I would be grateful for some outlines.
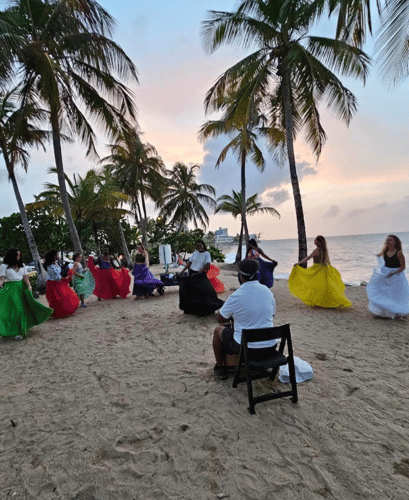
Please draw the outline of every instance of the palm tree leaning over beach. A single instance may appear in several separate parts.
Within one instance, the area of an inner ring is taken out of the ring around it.
[[[18,0],[10,7],[0,13],[0,87],[7,88],[11,81],[19,82],[23,108],[38,100],[48,108],[61,198],[75,252],[83,253],[77,231],[71,214],[64,174],[61,140],[62,129],[78,137],[87,146],[87,155],[97,156],[94,131],[88,117],[93,118],[113,140],[127,125],[127,117],[136,118],[132,93],[114,74],[121,78],[129,78],[132,83],[137,83],[137,72],[135,66],[120,47],[110,39],[115,22],[106,10],[93,0]]]
[[[3,156],[7,171],[9,180],[11,181],[21,216],[22,223],[27,240],[28,245],[37,271],[37,282],[39,288],[44,288],[46,283],[46,275],[42,266],[38,248],[29,223],[24,203],[21,196],[15,174],[15,169],[17,164],[21,164],[26,172],[27,171],[29,160],[29,152],[24,148],[31,147],[44,147],[46,141],[50,140],[50,132],[38,129],[35,122],[45,121],[45,112],[34,107],[27,107],[23,110],[17,110],[18,103],[16,90],[15,89],[0,96],[0,152]]]
[[[307,255],[307,244],[303,208],[295,161],[294,140],[303,128],[305,137],[318,159],[327,136],[322,128],[318,107],[321,102],[326,102],[327,107],[348,125],[356,109],[356,99],[331,70],[336,71],[344,75],[360,78],[364,83],[368,73],[369,58],[363,51],[343,41],[307,35],[323,12],[319,2],[300,0],[247,0],[242,2],[235,13],[210,11],[207,18],[203,23],[203,36],[206,49],[210,54],[224,44],[234,43],[245,48],[256,49],[221,75],[206,95],[206,106],[216,111],[225,98],[234,91],[237,113],[245,113],[251,101],[258,102],[261,110],[268,117],[271,133],[268,137],[271,146],[285,152],[288,159],[296,213],[299,247],[299,261]]]
[[[196,229],[200,224],[204,229],[208,225],[209,219],[205,209],[201,203],[205,203],[214,209],[216,205],[216,201],[210,195],[215,196],[216,192],[212,185],[206,184],[198,184],[196,181],[195,170],[200,168],[199,165],[192,165],[188,166],[181,162],[176,162],[172,170],[168,171],[167,189],[161,200],[157,202],[156,206],[160,209],[162,217],[166,220],[170,218],[170,222],[177,225],[179,233],[192,221]]]
[[[241,256],[242,235],[244,230],[246,246],[248,242],[249,234],[246,217],[246,164],[249,156],[256,167],[262,172],[265,167],[265,161],[261,151],[256,144],[257,136],[256,130],[261,128],[267,120],[265,116],[260,114],[256,104],[250,100],[249,107],[249,112],[241,117],[230,108],[231,96],[235,102],[233,93],[219,106],[226,108],[226,112],[221,120],[211,121],[206,122],[201,128],[199,132],[200,139],[204,141],[210,137],[217,137],[223,134],[231,135],[237,133],[223,149],[220,154],[215,165],[217,169],[226,158],[226,155],[230,150],[237,154],[240,162],[241,172],[241,198],[242,202],[241,213],[241,233],[238,252]]]
[[[222,212],[231,214],[236,219],[242,212],[242,200],[241,193],[232,190],[232,196],[228,195],[223,195],[217,199],[218,205],[216,206],[215,213],[219,213]],[[245,205],[246,215],[252,216],[258,213],[269,213],[273,216],[281,217],[278,211],[272,207],[263,207],[261,202],[257,201],[257,193],[247,198]],[[236,256],[236,262],[239,262],[242,258],[242,249],[243,225],[241,225],[238,250]],[[247,246],[248,241],[246,243]]]

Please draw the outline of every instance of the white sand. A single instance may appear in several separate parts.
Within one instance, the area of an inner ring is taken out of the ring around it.
[[[138,500],[157,499],[204,499],[227,498],[231,500],[306,499],[407,499],[409,495],[409,380],[408,357],[409,328],[407,323],[373,319],[368,310],[364,287],[346,289],[354,307],[341,311],[310,308],[289,295],[286,281],[278,281],[273,288],[277,303],[276,324],[291,323],[295,353],[314,367],[314,380],[298,385],[299,401],[296,405],[286,398],[257,405],[254,417],[249,414],[245,383],[233,390],[232,379],[220,382],[213,374],[214,359],[211,342],[215,316],[201,318],[185,315],[178,309],[178,287],[167,287],[164,296],[135,301],[130,298],[98,302],[95,297],[88,299],[88,307],[63,320],[51,320],[31,330],[25,341],[0,340],[1,367],[0,448],[0,499]],[[236,273],[224,264],[220,277],[229,290],[238,286]],[[254,387],[271,388],[282,386],[279,382],[257,382]],[[157,277],[163,269],[154,265],[153,271]]]

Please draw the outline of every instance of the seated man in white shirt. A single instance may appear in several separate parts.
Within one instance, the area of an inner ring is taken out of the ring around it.
[[[257,275],[259,268],[259,261],[252,259],[245,259],[239,263],[239,272],[242,284],[227,300],[219,311],[217,319],[219,323],[226,323],[231,317],[234,321],[234,331],[231,327],[220,325],[215,328],[213,340],[213,347],[216,360],[214,371],[221,380],[227,379],[229,375],[225,365],[225,354],[239,354],[242,329],[250,329],[272,327],[275,310],[275,299],[273,294],[268,288],[257,281]],[[270,349],[264,350],[267,348],[276,349],[277,339],[265,342],[249,343],[249,348],[264,348],[260,354],[260,359],[269,355]],[[252,352],[253,358],[258,353]]]

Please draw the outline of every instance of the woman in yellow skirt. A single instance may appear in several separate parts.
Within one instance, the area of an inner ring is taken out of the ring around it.
[[[325,238],[322,236],[317,236],[314,242],[316,247],[310,255],[295,264],[289,278],[288,285],[291,294],[300,299],[307,305],[329,308],[341,308],[350,307],[352,304],[345,294],[345,286],[338,271],[330,265],[330,261]],[[313,259],[314,264],[309,268],[300,267],[300,264],[306,263],[309,259]]]

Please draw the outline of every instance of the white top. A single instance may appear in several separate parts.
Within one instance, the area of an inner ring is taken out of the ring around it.
[[[219,311],[220,315],[227,319],[233,316],[234,322],[234,339],[239,345],[241,342],[241,335],[242,329],[252,329],[273,327],[273,318],[276,306],[274,295],[266,286],[261,284],[257,281],[250,281],[244,283],[232,294],[228,298],[225,303]],[[277,339],[260,342],[254,342],[247,344],[251,348],[261,348],[270,347],[276,345]]]
[[[201,252],[196,251],[189,257],[189,261],[192,262],[190,269],[194,271],[200,271],[204,266],[204,265],[208,263],[211,264],[211,257],[209,251]]]
[[[24,266],[17,271],[14,269],[7,266],[7,264],[1,264],[0,267],[0,277],[5,277],[7,281],[21,281],[23,278],[23,276],[27,275],[26,267]]]

